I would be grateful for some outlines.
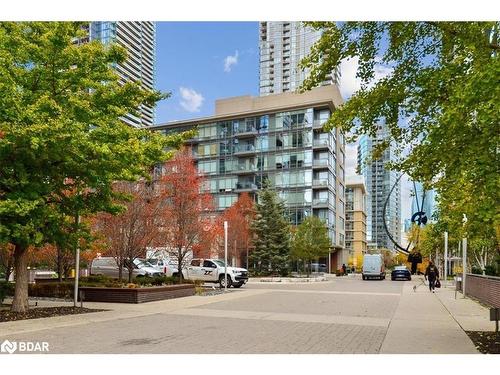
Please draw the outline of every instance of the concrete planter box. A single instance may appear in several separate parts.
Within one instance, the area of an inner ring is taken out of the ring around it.
[[[195,294],[195,288],[193,284],[182,284],[178,285],[174,285],[154,287],[138,288],[117,288],[95,287],[80,287],[79,290],[84,302],[99,302],[122,303],[142,303],[196,295]]]

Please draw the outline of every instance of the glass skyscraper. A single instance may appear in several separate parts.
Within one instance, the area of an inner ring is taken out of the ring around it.
[[[260,68],[259,72],[260,82],[260,96],[291,91],[295,91],[301,84],[307,75],[307,72],[303,72],[299,67],[299,62],[308,55],[312,46],[321,36],[321,31],[314,30],[308,27],[304,27],[301,22],[260,22],[259,29]],[[335,83],[335,75],[331,74],[322,85],[326,85]]]
[[[314,89],[302,94],[286,93],[261,97],[243,96],[216,101],[216,115],[209,117],[157,125],[152,128],[167,133],[183,131],[198,127],[198,136],[188,141],[199,170],[207,177],[205,189],[212,193],[217,210],[223,210],[235,203],[240,193],[249,192],[254,198],[266,179],[285,202],[288,217],[293,225],[300,224],[306,216],[315,215],[324,220],[328,227],[332,246],[332,255],[329,262],[333,270],[337,263],[336,252],[345,246],[345,143],[343,135],[338,128],[324,133],[322,126],[342,100],[338,89],[334,84]]]
[[[358,173],[364,176],[367,190],[367,238],[370,248],[387,249],[394,249],[395,246],[389,238],[383,224],[383,208],[391,189],[396,182],[399,176],[398,172],[392,171],[387,168],[387,163],[391,161],[394,157],[394,150],[391,145],[385,150],[381,158],[377,159],[372,159],[373,148],[377,144],[387,139],[388,128],[384,125],[379,125],[375,137],[371,137],[364,135],[360,138],[358,146]],[[385,220],[391,237],[399,244],[401,240],[401,183],[398,181],[388,201],[385,216]]]
[[[125,82],[129,81],[136,82],[140,81],[143,87],[151,90],[155,88],[155,59],[156,37],[156,27],[155,22],[103,21],[91,22],[89,32],[90,36],[90,40],[99,40],[104,44],[115,42],[124,47],[127,51],[127,58],[125,62],[114,67],[121,78],[121,82]],[[131,114],[126,115],[123,120],[130,125],[137,127],[150,126],[155,123],[155,115],[154,108],[150,106],[144,105],[138,108],[138,117]]]

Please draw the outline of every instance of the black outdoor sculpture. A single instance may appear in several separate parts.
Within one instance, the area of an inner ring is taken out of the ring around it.
[[[386,214],[386,210],[388,202],[393,191],[399,182],[403,174],[400,174],[396,181],[392,187],[385,201],[383,209],[383,220],[384,228],[389,238],[396,248],[396,250],[408,256],[408,260],[411,264],[411,273],[416,275],[417,269],[417,265],[422,262],[422,255],[418,250],[409,252],[410,242],[406,248],[404,248],[394,240],[389,231],[385,220]],[[417,203],[417,207],[418,211],[412,215],[411,222],[415,223],[419,226],[427,224],[427,218],[426,214],[423,210],[423,206],[425,198],[425,189],[424,192],[421,204],[420,205],[418,201],[418,197],[416,197]],[[415,181],[414,184],[415,194],[416,192]]]

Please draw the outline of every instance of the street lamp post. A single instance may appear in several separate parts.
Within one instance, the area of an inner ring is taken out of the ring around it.
[[[224,271],[225,282],[224,285],[224,292],[227,292],[227,285],[228,281],[227,274],[227,249],[228,229],[228,225],[227,221],[224,221],[224,257],[225,255],[224,264],[225,262]]]
[[[75,265],[75,272],[74,293],[74,307],[77,307],[78,297],[79,277],[80,253],[79,242],[77,238],[76,248]],[[76,223],[78,227],[80,223],[80,215],[76,215]]]
[[[467,238],[465,233],[462,242],[462,250],[463,254],[462,265],[463,270],[462,285],[463,298],[467,297],[466,296],[466,277],[467,257]],[[467,222],[467,217],[464,213],[463,215],[463,219],[462,220],[464,228]]]
[[[444,286],[447,287],[448,281],[447,283],[448,264],[448,233],[446,230],[444,233]]]

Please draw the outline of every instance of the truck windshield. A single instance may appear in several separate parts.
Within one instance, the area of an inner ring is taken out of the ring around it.
[[[213,260],[217,265],[221,267],[225,267],[225,262],[222,260]],[[230,267],[229,263],[227,267]]]

